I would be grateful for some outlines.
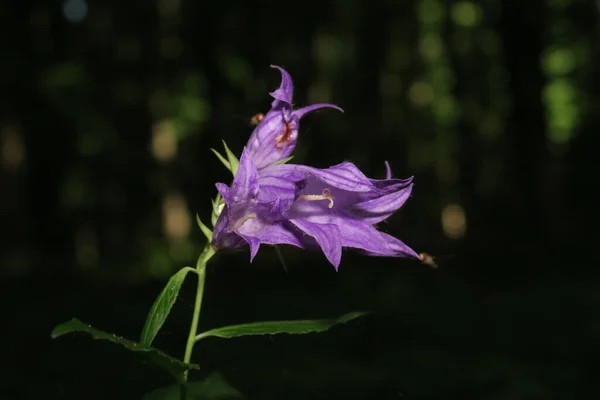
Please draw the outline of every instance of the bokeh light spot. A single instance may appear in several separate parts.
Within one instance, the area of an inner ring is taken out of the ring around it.
[[[421,40],[419,44],[419,49],[421,56],[425,59],[429,61],[433,61],[439,58],[443,53],[444,47],[440,35],[431,33],[424,35]]]
[[[170,120],[165,120],[155,124],[153,128],[151,146],[152,155],[158,160],[162,162],[167,162],[173,158],[177,153],[178,149],[174,123]]]
[[[547,51],[542,58],[542,63],[544,71],[549,75],[556,76],[564,75],[570,73],[576,67],[576,60],[572,51],[567,48],[554,48]]]
[[[163,204],[163,230],[165,235],[169,241],[178,241],[184,239],[189,235],[191,228],[191,217],[185,200],[181,195],[174,193],[169,193],[164,197]]]
[[[478,5],[467,1],[461,1],[456,3],[452,6],[451,13],[451,17],[454,23],[465,28],[469,28],[473,27],[478,24],[481,17],[481,11]]]
[[[574,85],[569,80],[562,78],[551,80],[546,86],[543,92],[543,99],[546,107],[547,129],[547,137],[550,142],[556,144],[566,143],[572,138],[573,132],[579,121],[580,111],[577,99],[577,91]]]
[[[413,83],[409,90],[409,93],[408,93],[410,101],[414,104],[421,107],[428,105],[431,103],[434,97],[433,89],[429,83],[421,81],[418,81]]]
[[[464,208],[457,204],[448,204],[443,210],[441,216],[442,227],[445,235],[452,239],[458,239],[464,236],[467,227],[466,220],[466,214]]]

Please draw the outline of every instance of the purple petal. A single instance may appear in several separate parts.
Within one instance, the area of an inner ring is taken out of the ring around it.
[[[261,169],[286,158],[292,153],[296,143],[296,138],[291,135],[290,140],[281,147],[277,147],[278,143],[277,138],[284,134],[285,128],[284,112],[281,110],[270,110],[259,125],[254,130],[247,144],[248,154],[252,159],[257,169]]]
[[[231,192],[230,188],[226,184],[220,183],[216,183],[215,185],[219,193],[224,200],[226,204],[226,205],[231,206],[232,200]]]
[[[388,180],[392,179],[392,174],[390,166],[387,160],[383,163],[385,164],[386,172],[386,178],[384,179]]]
[[[392,193],[370,200],[355,204],[346,211],[353,219],[358,219],[364,222],[372,225],[380,222],[388,218],[402,206],[410,196],[412,189],[412,183],[409,186]]]
[[[321,248],[326,257],[335,268],[337,271],[341,258],[341,253],[342,247],[340,237],[340,230],[336,224],[317,224],[301,219],[291,219],[290,222],[306,234],[313,237]]]
[[[280,67],[275,65],[271,65],[271,68],[276,68],[281,72],[282,80],[279,88],[273,92],[269,93],[275,100],[272,104],[273,108],[277,105],[277,101],[286,102],[290,107],[292,106],[293,90],[293,83],[290,75],[287,71]]]
[[[229,211],[227,206],[226,206],[217,221],[213,230],[213,238],[211,243],[215,248],[220,249],[230,249],[237,248],[243,246],[244,242],[240,236],[234,233],[229,230]]]
[[[261,244],[275,245],[282,244],[287,244],[302,248],[303,244],[298,236],[294,234],[291,230],[278,223],[272,224],[266,223],[258,219],[252,219],[243,224],[238,231],[238,233],[248,244],[250,248],[250,261],[252,262],[258,251]]]
[[[398,239],[390,235],[383,232],[378,232],[381,236],[383,241],[388,245],[390,249],[392,249],[397,257],[402,257],[420,259],[418,255],[415,251]],[[376,256],[380,254],[378,254],[370,254]]]
[[[278,164],[274,165],[271,165],[260,170],[260,178],[259,182],[273,178],[284,179],[291,182],[301,182],[306,180],[307,176],[305,172],[297,168],[291,167],[289,166],[295,166],[292,164]]]
[[[248,153],[247,149],[244,147],[241,157],[240,157],[238,170],[234,178],[231,189],[232,198],[234,202],[245,201],[256,196],[259,188],[258,181],[259,179],[257,169]]]
[[[304,246],[300,239],[292,230],[287,228],[284,224],[277,223],[269,226],[261,234],[260,239],[262,243],[272,245],[285,244],[303,248]]]
[[[375,192],[378,196],[390,193],[404,188],[410,185],[413,181],[413,177],[405,179],[400,179],[378,180],[370,179],[370,181],[377,189]]]
[[[361,220],[355,220],[342,215],[331,215],[323,214],[321,215],[314,215],[303,219],[304,221],[321,226],[324,225],[334,225],[338,227],[340,234],[341,246],[358,249],[381,256],[398,256],[397,251],[388,245],[386,241],[382,240],[381,233],[373,226]]]
[[[391,248],[387,244],[381,237],[381,232],[369,224],[359,220],[353,220],[341,217],[338,217],[336,225],[340,228],[341,236],[342,246],[346,247],[350,247],[366,251],[373,254],[377,254],[381,256],[393,256],[397,253]]]
[[[335,105],[331,104],[313,104],[293,111],[293,114],[299,118],[297,119],[299,119],[303,118],[306,114],[318,109],[323,108],[333,108],[339,111],[344,112],[341,108]]]
[[[252,262],[256,255],[260,247],[261,241],[256,237],[239,234],[239,235],[249,245],[250,249],[250,261],[252,264]]]
[[[258,201],[262,203],[271,203],[278,199],[277,210],[271,211],[280,214],[290,208],[293,203],[306,185],[306,175],[297,169],[289,168],[285,165],[273,165],[263,168],[260,172]]]
[[[305,186],[306,182],[305,180],[297,182],[291,181],[281,177],[269,176],[265,177],[261,177],[259,181],[260,189],[257,197],[258,203],[268,203],[272,204],[276,201],[279,215],[289,208],[297,198],[299,194]]]
[[[330,185],[336,188],[352,192],[367,192],[375,189],[374,184],[353,164],[349,162],[345,162],[326,169],[319,169],[301,165],[296,165],[295,167],[302,171],[308,172],[327,185]]]

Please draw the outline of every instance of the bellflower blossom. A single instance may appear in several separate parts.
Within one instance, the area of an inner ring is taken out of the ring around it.
[[[221,183],[216,184],[218,191],[224,202],[224,207],[217,219],[212,234],[212,246],[216,249],[231,249],[249,245],[251,262],[257,253],[261,244],[273,245],[287,244],[302,248],[320,248],[334,267],[338,269],[343,247],[355,248],[373,256],[405,257],[419,259],[418,254],[398,239],[377,230],[374,225],[386,219],[399,209],[409,197],[412,189],[412,179],[392,179],[389,166],[386,162],[386,180],[370,180],[352,163],[346,162],[324,169],[307,166],[282,163],[292,152],[296,144],[299,120],[308,112],[322,107],[341,108],[330,104],[316,104],[296,110],[292,109],[293,84],[290,75],[280,67],[272,66],[280,70],[282,79],[279,89],[269,94],[275,99],[269,112],[261,118],[243,151],[231,186]]]
[[[251,261],[255,256],[261,244],[275,245],[287,244],[302,248],[319,247],[337,270],[341,257],[342,247],[356,248],[374,256],[387,256],[420,258],[414,251],[398,239],[377,230],[373,225],[386,219],[401,207],[410,195],[412,187],[412,179],[391,179],[388,166],[388,175],[385,180],[369,180],[353,163],[345,162],[323,170],[303,165],[274,164],[258,170],[248,150],[244,147],[237,173],[230,187],[219,182],[216,186],[226,205],[215,226],[212,243],[215,248],[222,249],[240,247],[247,243],[250,247]]]
[[[292,101],[293,93],[293,85],[291,75],[281,67],[272,65],[271,67],[279,70],[282,77],[280,87],[269,95],[275,99],[266,115],[258,114],[254,119],[257,124],[248,142],[247,149],[249,155],[254,161],[256,168],[260,169],[285,159],[289,157],[296,145],[300,119],[310,112],[322,108],[333,108],[343,112],[341,108],[331,104],[314,104],[293,111]]]

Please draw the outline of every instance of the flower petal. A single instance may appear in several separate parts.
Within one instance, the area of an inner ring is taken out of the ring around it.
[[[215,248],[220,249],[230,249],[237,248],[243,246],[244,242],[240,236],[233,232],[229,231],[229,211],[227,206],[226,206],[217,221],[213,230],[213,237],[211,243]]]
[[[340,230],[336,224],[316,224],[303,219],[291,219],[290,222],[306,234],[313,237],[321,248],[326,257],[337,270],[341,259],[341,250],[342,250]]]
[[[379,232],[383,241],[387,244],[388,247],[394,251],[394,256],[399,257],[404,257],[409,258],[420,259],[417,253],[412,249],[404,243],[398,239],[388,234],[383,232]],[[374,253],[368,253],[371,255],[376,256],[381,255]]]
[[[385,164],[386,172],[386,180],[390,180],[392,178],[392,174],[390,165],[389,165],[388,161],[385,161],[384,164]]]
[[[351,192],[367,192],[375,189],[374,184],[353,164],[349,162],[345,162],[325,169],[319,169],[301,165],[294,165],[288,164],[288,167],[294,167],[300,170],[311,174],[324,183],[333,187]]]
[[[382,239],[381,234],[377,229],[367,222],[352,219],[344,215],[313,215],[303,220],[318,225],[334,225],[338,227],[340,234],[341,246],[363,250],[371,254],[376,254],[380,256],[397,256],[397,251],[388,245],[386,241]]]
[[[216,183],[215,185],[219,193],[224,200],[226,205],[232,206],[231,205],[232,201],[232,197],[230,188],[226,184],[220,183]]]
[[[410,196],[412,189],[412,183],[409,186],[392,193],[373,199],[361,202],[353,205],[345,211],[354,219],[360,220],[371,225],[378,223],[390,217],[395,212],[401,208],[402,206]]]
[[[275,245],[282,244],[287,244],[302,248],[304,247],[298,235],[292,232],[293,226],[289,226],[290,230],[285,226],[292,224],[268,223],[258,218],[246,221],[237,231],[238,235],[246,241],[249,245],[251,254],[250,261],[252,261],[256,255],[261,244]]]
[[[278,147],[277,138],[284,134],[286,127],[286,123],[283,110],[279,109],[269,111],[261,122],[254,130],[247,144],[248,154],[252,159],[257,169],[261,169],[289,157],[295,147],[296,141],[296,137],[291,135],[288,141],[282,146]],[[291,108],[291,106],[286,106],[286,108]]]
[[[298,117],[298,120],[302,118],[307,114],[318,109],[323,108],[332,108],[337,110],[343,113],[345,111],[339,107],[332,104],[322,103],[320,104],[315,104],[304,107],[293,111],[293,114]]]
[[[291,181],[281,177],[267,176],[269,177],[261,177],[259,181],[260,189],[257,197],[258,203],[265,203],[274,204],[277,200],[277,213],[281,214],[285,211],[290,208],[306,184],[306,180],[302,180],[298,182]]]
[[[277,164],[275,165],[271,165],[261,169],[260,174],[261,179],[269,177],[279,177],[284,178],[291,181],[297,182],[307,179],[306,172],[300,169],[298,165],[290,164]]]
[[[240,237],[249,245],[250,249],[250,262],[252,263],[253,259],[254,259],[260,247],[261,241],[256,237],[239,234]]]
[[[298,230],[293,226],[285,221],[281,223],[277,223],[269,226],[261,233],[260,239],[262,243],[271,245],[286,244],[301,248],[304,248],[304,244],[301,240],[300,236],[301,232],[293,232]]]
[[[233,202],[245,201],[256,196],[259,188],[258,180],[259,180],[257,169],[248,153],[248,152],[245,146],[239,161],[239,165],[237,173],[234,178],[231,188],[231,195]]]
[[[403,188],[411,184],[413,180],[413,177],[410,177],[406,179],[399,179],[395,178],[391,179],[379,180],[370,179],[370,182],[378,189],[377,194],[381,195],[393,192]]]
[[[277,68],[281,73],[282,78],[281,82],[280,87],[273,92],[269,93],[275,100],[272,104],[273,108],[278,104],[277,101],[287,103],[290,107],[292,106],[293,90],[293,83],[290,75],[287,71],[280,67],[275,65],[271,65],[271,68]]]

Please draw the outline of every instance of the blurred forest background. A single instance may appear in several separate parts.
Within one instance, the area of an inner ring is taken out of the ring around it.
[[[593,399],[600,391],[592,366],[599,364],[600,302],[597,195],[600,112],[600,2],[590,0],[464,1],[433,0],[321,1],[290,2],[157,0],[153,1],[13,0],[0,3],[0,219],[0,294],[3,304],[1,393],[8,399],[132,399],[171,382],[170,377],[116,346],[79,336],[50,340],[52,326],[75,316],[97,327],[136,340],[151,304],[171,273],[194,262],[205,240],[195,224],[195,214],[208,221],[215,182],[230,182],[230,176],[210,151],[224,140],[238,155],[252,131],[249,121],[254,114],[267,111],[281,76],[269,64],[283,65],[294,77],[296,105],[330,101],[346,111],[322,110],[303,119],[295,161],[323,168],[350,159],[370,177],[384,177],[386,159],[397,177],[415,176],[414,194],[405,207],[380,228],[417,249],[437,256],[438,270],[407,260],[367,258],[346,250],[337,274],[321,254],[283,248],[289,272],[284,271],[273,249],[263,248],[252,265],[246,252],[222,255],[210,263],[200,328],[259,320],[328,317],[359,309],[376,310],[376,314],[318,335],[261,337],[236,340],[210,339],[198,346],[194,357],[204,368],[195,378],[217,371],[246,396],[257,399],[401,398],[414,399]],[[181,357],[192,309],[194,286],[188,283],[156,344],[170,354]]]

